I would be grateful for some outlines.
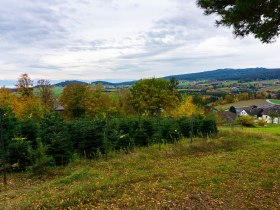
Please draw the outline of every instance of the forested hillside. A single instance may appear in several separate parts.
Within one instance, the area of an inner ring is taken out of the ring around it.
[[[168,78],[175,77],[176,79],[183,80],[189,80],[193,81],[198,80],[238,80],[245,81],[258,80],[275,79],[279,79],[280,77],[280,68],[276,69],[256,68],[250,68],[246,69],[220,69],[212,71],[208,71],[197,73],[187,74],[168,76],[164,78],[166,79],[170,79]]]

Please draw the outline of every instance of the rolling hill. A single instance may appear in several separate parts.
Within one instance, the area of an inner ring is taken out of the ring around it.
[[[244,69],[221,69],[196,73],[185,74],[177,75],[172,75],[164,77],[162,78],[167,79],[169,79],[173,77],[179,80],[195,81],[204,80],[229,80],[252,81],[259,80],[276,79],[280,79],[280,68],[271,69],[263,68],[248,68]],[[138,81],[135,80],[133,81],[129,81],[125,82],[115,83],[104,81],[95,81],[90,84],[96,84],[101,83],[105,85],[116,86],[132,85],[133,84]],[[71,80],[73,81],[69,81],[61,82],[54,85],[57,86],[61,86],[63,87],[70,84],[77,83],[84,84],[88,84],[88,83],[76,80]]]
[[[246,69],[221,69],[196,73],[177,75],[173,75],[165,77],[163,78],[168,79],[174,77],[179,80],[187,80],[191,81],[202,80],[235,80],[248,81],[257,80],[276,79],[280,79],[280,68],[275,69],[257,68],[248,68]]]

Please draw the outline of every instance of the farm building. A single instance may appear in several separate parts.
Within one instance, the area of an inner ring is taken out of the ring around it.
[[[263,111],[262,114],[262,119],[264,119],[267,123],[280,124],[280,106],[274,106],[269,108],[268,108]]]
[[[266,121],[267,123],[280,124],[280,106],[278,105],[271,105],[267,106],[256,106],[244,107],[236,108],[236,116],[251,116],[255,118],[256,119],[262,119]],[[234,113],[230,114],[231,112],[227,110],[227,111],[220,112],[219,115],[220,118],[226,121],[229,121],[229,117],[233,117]]]

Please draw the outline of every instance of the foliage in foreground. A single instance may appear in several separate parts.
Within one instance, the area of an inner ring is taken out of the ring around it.
[[[0,208],[13,209],[41,208],[102,209],[183,209],[277,209],[279,204],[280,180],[279,157],[280,139],[276,136],[268,134],[234,130],[235,131],[223,131],[214,138],[197,138],[192,145],[185,141],[181,141],[174,145],[163,145],[160,152],[156,146],[138,149],[128,155],[111,153],[108,161],[103,160],[91,161],[82,161],[72,162],[69,166],[53,168],[43,180],[34,178],[28,179],[22,174],[16,174],[10,179],[8,188],[0,193]]]
[[[217,128],[214,119],[203,117],[183,118],[177,119],[166,117],[131,117],[119,118],[113,117],[108,120],[107,126],[104,118],[96,119],[81,118],[69,121],[64,121],[58,114],[53,115],[45,115],[43,119],[38,123],[32,120],[24,121],[12,120],[14,127],[4,125],[4,132],[8,134],[5,138],[5,144],[7,148],[6,156],[9,164],[17,166],[9,169],[23,172],[28,166],[37,165],[31,168],[37,169],[41,165],[37,163],[44,161],[43,168],[47,165],[66,165],[76,155],[80,157],[93,159],[97,157],[101,154],[123,150],[127,152],[131,151],[134,147],[145,147],[153,144],[174,143],[178,142],[182,137],[199,136],[205,136],[217,133]],[[42,155],[40,156],[34,155],[34,152]],[[36,161],[36,157],[41,157],[37,160]],[[41,156],[45,153],[45,157]]]

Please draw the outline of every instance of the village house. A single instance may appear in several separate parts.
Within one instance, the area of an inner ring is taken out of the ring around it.
[[[280,106],[276,106],[278,105],[271,107],[270,108],[266,108],[262,113],[262,119],[263,119],[268,123],[276,124],[280,124]]]
[[[248,107],[244,107],[236,108],[236,116],[251,116],[255,118],[256,119],[262,119],[266,121],[267,123],[280,124],[280,105],[266,104],[265,105],[253,106]],[[225,112],[231,112],[227,110],[220,114],[220,117],[224,119],[225,120],[229,120],[228,117],[234,115],[230,115]]]

